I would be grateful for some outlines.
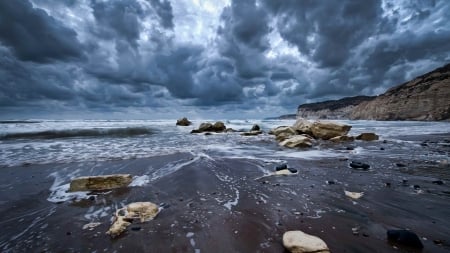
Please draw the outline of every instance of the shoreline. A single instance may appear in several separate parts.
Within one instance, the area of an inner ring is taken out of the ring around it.
[[[5,231],[0,237],[0,249],[5,252],[25,251],[62,252],[106,251],[131,252],[285,252],[280,239],[285,231],[299,229],[322,238],[333,252],[414,252],[400,247],[396,249],[386,241],[386,229],[407,228],[418,234],[425,247],[421,252],[446,252],[450,250],[449,242],[445,241],[450,233],[450,208],[449,165],[432,159],[441,153],[448,157],[450,134],[437,134],[420,136],[409,136],[399,139],[428,144],[424,147],[416,143],[410,150],[395,142],[384,142],[363,143],[368,152],[361,153],[349,151],[347,155],[321,159],[281,158],[292,167],[298,169],[298,175],[260,177],[273,170],[276,163],[240,158],[229,158],[208,152],[202,157],[195,157],[189,153],[181,153],[128,160],[32,165],[0,168],[3,173],[0,182],[2,201],[0,205],[1,223]],[[92,198],[76,202],[66,201],[54,203],[48,201],[52,186],[56,183],[52,173],[59,175],[60,185],[69,182],[70,176],[128,173],[137,176],[149,175],[148,183],[100,194]],[[110,218],[117,208],[134,201],[152,201],[165,207],[154,220],[143,224],[132,224],[127,232],[115,239],[104,234],[110,225]],[[370,171],[358,171],[350,169],[348,165],[351,160],[360,160],[371,165]],[[344,190],[366,193],[361,199],[355,201],[345,197]],[[89,222],[101,222],[99,226],[91,230],[81,228]],[[354,143],[333,145],[333,148],[343,150]],[[436,180],[444,180],[443,185],[432,184]],[[433,240],[442,240],[444,245],[436,245]],[[353,235],[352,228],[357,228],[359,235]],[[407,166],[398,168],[396,162]],[[380,147],[387,148],[381,152]]]

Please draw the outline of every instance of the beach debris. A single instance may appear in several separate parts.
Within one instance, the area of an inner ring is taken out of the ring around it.
[[[87,230],[92,230],[96,228],[98,226],[102,224],[99,222],[92,222],[87,224],[86,224],[81,228],[84,230],[89,229]]]
[[[108,190],[118,188],[122,188],[128,186],[132,181],[132,175],[128,174],[114,174],[110,175],[90,176],[79,177],[71,180],[68,192],[81,191]]]
[[[137,220],[138,222],[143,223],[152,220],[156,217],[160,210],[158,206],[151,202],[136,202],[128,204],[127,206],[116,210],[114,217],[114,222],[106,233],[113,238],[118,236],[126,230],[129,225],[133,222]]]
[[[326,140],[330,139],[334,137],[347,135],[347,134],[353,126],[342,124],[326,121],[317,121],[311,124],[311,131],[314,137]]]
[[[283,246],[289,251],[293,253],[329,253],[330,251],[328,247],[324,241],[318,237],[311,235],[305,233],[299,230],[295,231],[289,231],[284,233],[283,238]]]
[[[182,118],[177,120],[176,125],[181,126],[188,126],[192,124],[192,122],[190,121],[185,117]]]
[[[311,137],[304,135],[294,135],[296,136],[292,136],[280,142],[279,145],[290,148],[304,148],[311,147],[313,139]]]
[[[423,248],[423,245],[419,238],[414,232],[407,230],[388,230],[387,233],[387,238],[391,243],[395,243],[410,247],[421,249]]]
[[[351,163],[349,165],[351,168],[364,170],[368,170],[370,167],[370,165],[368,164],[356,161],[351,161]]]
[[[342,136],[337,136],[330,139],[328,140],[336,143],[342,142],[345,142],[354,141],[354,137],[353,136],[349,136],[346,135]]]
[[[352,192],[344,190],[344,192],[346,196],[356,200],[357,199],[361,198],[364,194],[364,192]]]
[[[374,141],[379,139],[379,136],[374,133],[368,132],[364,133],[362,133],[357,136],[356,135],[356,140],[370,141]]]

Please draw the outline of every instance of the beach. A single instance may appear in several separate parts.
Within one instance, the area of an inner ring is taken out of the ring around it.
[[[0,236],[0,248],[3,252],[285,252],[281,239],[285,231],[298,230],[323,238],[332,252],[449,252],[450,216],[450,166],[448,162],[450,147],[450,133],[396,136],[395,140],[388,136],[373,142],[358,141],[338,144],[323,141],[312,151],[293,151],[280,147],[266,133],[261,137],[243,137],[236,133],[222,133],[211,136],[191,135],[182,129],[181,135],[208,141],[230,135],[237,149],[253,149],[258,148],[272,150],[270,154],[262,154],[257,150],[251,155],[243,151],[230,153],[224,148],[205,146],[203,150],[179,149],[173,153],[131,158],[92,159],[84,161],[35,163],[5,166],[1,167],[0,187],[1,191],[0,214],[3,231]],[[136,201],[149,201],[160,205],[160,212],[154,220],[143,223],[133,223],[120,237],[112,238],[105,233],[110,226],[115,210]],[[89,193],[66,193],[70,179],[76,176],[117,174],[124,173],[133,175],[133,182],[125,188]],[[417,234],[425,248],[420,251],[389,243],[386,238],[387,229],[409,229]],[[274,176],[275,167],[282,162],[299,171],[295,174]],[[368,171],[352,169],[349,165],[353,160],[370,164]],[[352,199],[344,195],[344,191],[365,192],[361,199]],[[82,227],[93,222],[100,224],[90,228]],[[326,149],[326,156],[320,151]],[[290,155],[281,156],[283,152]]]

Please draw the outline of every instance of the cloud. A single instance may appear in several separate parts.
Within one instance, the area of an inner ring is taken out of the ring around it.
[[[73,30],[68,28],[61,22],[51,17],[43,10],[38,8],[34,8],[28,0],[22,1],[0,1],[0,39],[2,44],[11,48],[14,53],[20,60],[40,62],[46,62],[54,60],[67,60],[81,57],[83,49],[77,38],[77,33]]]

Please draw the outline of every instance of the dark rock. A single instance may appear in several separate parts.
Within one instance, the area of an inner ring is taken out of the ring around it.
[[[402,182],[403,185],[406,186],[408,185],[408,180],[407,179],[403,179]]]
[[[357,140],[370,141],[378,140],[379,138],[379,136],[374,133],[361,133],[360,135],[356,136],[356,138]]]
[[[66,236],[67,234],[68,236],[72,234],[72,232],[68,231],[70,232],[66,232]]]
[[[191,125],[192,121],[191,123],[185,116],[184,118],[180,119],[177,120],[176,125],[183,126],[187,126]]]
[[[370,167],[371,166],[365,163],[354,161],[353,160],[350,164],[350,167],[356,169],[368,170]]]
[[[390,242],[397,243],[402,245],[411,247],[415,248],[419,248],[422,249],[423,245],[418,236],[414,233],[408,230],[388,230],[387,233],[387,237]]]
[[[285,170],[283,169],[288,169],[287,164],[280,164],[276,166],[275,169],[276,171]]]
[[[255,124],[254,124],[251,129],[250,131],[260,131],[260,129],[259,125]]]
[[[381,147],[380,150],[385,150],[385,148]]]
[[[90,196],[88,199],[91,201],[95,201],[95,196]]]
[[[399,167],[406,167],[406,165],[401,163],[396,163],[396,166]]]
[[[204,135],[211,135],[213,134],[209,132],[205,132],[207,133],[204,133]]]
[[[387,187],[391,187],[391,183],[390,182],[386,182],[385,185]]]
[[[422,143],[419,145],[426,147],[424,146],[428,146],[428,144],[426,143]]]
[[[293,168],[286,168],[292,173],[297,173],[298,172],[297,169]]]
[[[132,229],[130,230],[137,231],[141,230],[141,227],[139,226],[135,226],[130,228]]]
[[[199,132],[212,131],[213,129],[213,125],[210,123],[201,123],[198,129]]]
[[[383,140],[383,143],[386,144],[387,142],[387,140]]]
[[[437,240],[433,240],[433,244],[434,243],[437,245],[443,245],[443,241],[438,239]]]
[[[192,130],[190,133],[193,134],[197,133],[201,133],[201,131],[197,129]]]
[[[419,185],[415,185],[412,187],[416,190],[420,189],[420,186]]]
[[[334,181],[330,180],[326,181],[326,183],[330,185],[334,185],[336,183]]]
[[[441,185],[445,184],[444,183],[442,180],[436,180],[431,182],[434,184]]]
[[[346,150],[354,150],[354,147],[348,146],[347,145]]]

